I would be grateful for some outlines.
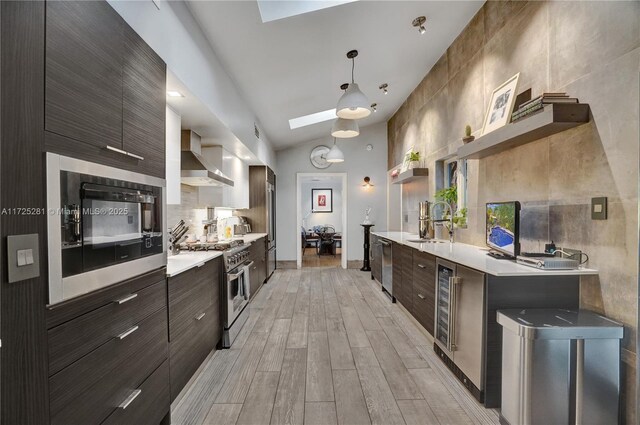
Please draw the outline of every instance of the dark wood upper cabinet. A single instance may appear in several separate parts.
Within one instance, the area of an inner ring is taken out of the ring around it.
[[[104,149],[107,145],[121,149],[123,125],[122,85],[124,40],[123,35],[124,21],[107,2],[63,1],[51,1],[46,3],[45,76],[45,130]]]
[[[118,14],[106,1],[49,1],[46,8],[45,89],[45,143],[47,151],[164,178],[165,170],[166,64]]]
[[[134,30],[125,25],[124,32],[125,45],[124,54],[123,81],[123,149],[128,152],[143,157],[139,162],[140,172],[164,178],[165,164],[166,65],[161,59],[142,39]]]

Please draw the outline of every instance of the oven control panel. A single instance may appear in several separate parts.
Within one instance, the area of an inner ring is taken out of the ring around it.
[[[249,259],[250,253],[246,246],[231,249],[224,252],[225,266],[227,271],[231,270],[243,264]]]

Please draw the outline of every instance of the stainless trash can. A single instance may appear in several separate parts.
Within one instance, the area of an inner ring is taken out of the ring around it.
[[[515,309],[497,311],[497,322],[503,327],[502,362],[501,422],[512,425],[599,424],[619,424],[620,360],[620,341],[623,336],[623,328],[621,324],[605,317],[585,310],[543,309]]]

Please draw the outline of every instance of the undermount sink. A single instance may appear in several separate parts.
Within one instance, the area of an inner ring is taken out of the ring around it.
[[[408,239],[405,241],[413,243],[443,243],[446,242],[442,240],[428,239]]]

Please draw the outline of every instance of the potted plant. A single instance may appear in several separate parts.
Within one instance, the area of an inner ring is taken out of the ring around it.
[[[438,191],[435,196],[438,201],[443,201],[450,205],[453,212],[453,220],[455,227],[466,228],[467,224],[467,208],[457,209],[457,186],[449,186],[451,187],[444,188]],[[448,219],[450,218],[449,214],[445,214],[442,218]]]
[[[420,155],[420,152],[414,151],[412,151],[409,155],[409,162],[410,160],[409,169],[419,168]]]
[[[472,133],[471,127],[470,125],[466,125],[465,130],[465,135],[462,140],[464,144],[471,142],[476,138],[470,134]]]

